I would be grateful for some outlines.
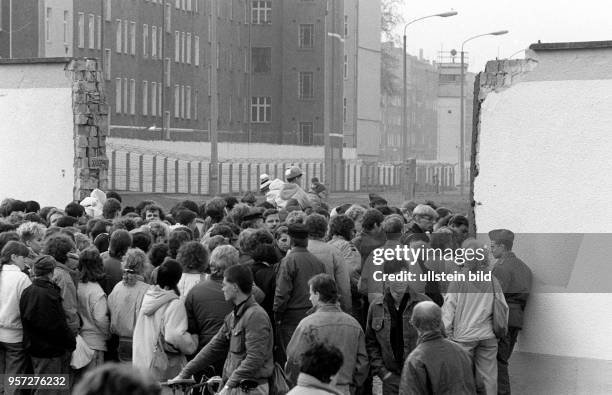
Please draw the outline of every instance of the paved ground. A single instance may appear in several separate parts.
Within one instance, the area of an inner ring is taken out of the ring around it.
[[[164,207],[168,209],[177,203],[182,200],[189,199],[198,203],[209,200],[210,196],[181,194],[160,194],[125,192],[120,192],[123,199],[123,204],[131,205],[135,206],[138,202],[146,199],[150,199],[156,201]],[[462,199],[457,192],[447,192],[443,194],[427,193],[418,193],[416,200],[418,202],[423,202],[430,199],[440,206],[448,207],[455,212],[461,212],[466,213],[468,208],[467,198]],[[329,199],[330,206],[333,207],[346,203],[368,204],[368,193],[363,192],[332,193]],[[388,200],[391,206],[400,206],[403,200],[400,193],[380,191],[376,193]],[[263,199],[260,195],[259,199]]]

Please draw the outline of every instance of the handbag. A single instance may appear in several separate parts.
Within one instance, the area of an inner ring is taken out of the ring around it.
[[[89,347],[80,334],[76,335],[76,347],[71,356],[70,366],[75,369],[80,369],[88,365],[93,359],[95,351]]]
[[[491,281],[493,289],[493,301],[492,305],[493,325],[493,331],[497,339],[505,337],[508,331],[508,325],[509,309],[507,305],[504,300],[500,300],[495,290],[495,284],[492,277]]]
[[[287,377],[284,371],[278,363],[274,363],[274,368],[271,376],[269,379],[269,395],[286,395],[290,390]]]

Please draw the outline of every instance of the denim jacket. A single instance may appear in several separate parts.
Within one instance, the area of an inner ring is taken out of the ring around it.
[[[378,375],[382,378],[387,372],[391,372],[399,376],[401,374],[402,366],[397,364],[392,348],[391,341],[391,315],[382,295],[376,298],[370,306],[368,313],[366,331],[366,346],[370,359],[370,363],[373,375]],[[404,358],[406,358],[417,345],[418,334],[415,328],[409,323],[414,306],[420,302],[431,300],[427,296],[415,292],[409,288],[410,299],[403,313],[403,326]]]
[[[296,329],[287,348],[287,361],[286,372],[292,382],[296,382],[299,372],[302,355],[316,342],[326,342],[336,346],[342,351],[344,362],[331,384],[338,387],[361,386],[368,374],[368,361],[363,330],[357,321],[350,315],[342,312],[338,304],[326,304],[318,306],[315,312],[302,320]]]

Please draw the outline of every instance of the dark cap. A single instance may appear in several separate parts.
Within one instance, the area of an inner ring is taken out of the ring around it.
[[[512,231],[505,229],[496,229],[489,232],[489,237],[491,241],[494,241],[498,243],[508,244],[512,245],[512,244],[514,240],[514,234]]]
[[[33,270],[35,276],[42,276],[47,274],[53,272],[56,266],[56,261],[52,256],[46,255],[42,255],[36,259],[33,264]]]
[[[299,223],[293,223],[295,224],[290,224],[288,228],[288,233],[291,238],[298,239],[307,239],[308,237],[308,228],[306,225]]]

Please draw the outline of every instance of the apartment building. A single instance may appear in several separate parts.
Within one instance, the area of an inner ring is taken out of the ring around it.
[[[27,0],[13,1],[9,10],[9,0],[0,1],[0,57],[96,57],[103,62],[110,112],[110,136],[146,139],[169,138],[188,141],[209,139],[211,102],[218,100],[217,130],[220,141],[322,145],[325,126],[334,134],[343,136],[343,48],[344,0]],[[212,91],[210,82],[213,66],[216,70],[217,84],[216,95]],[[5,27],[12,15],[12,35]],[[329,32],[338,33],[341,40],[334,39]]]

